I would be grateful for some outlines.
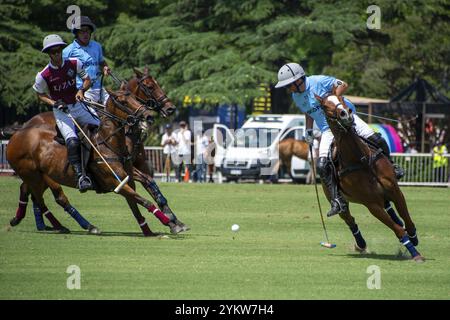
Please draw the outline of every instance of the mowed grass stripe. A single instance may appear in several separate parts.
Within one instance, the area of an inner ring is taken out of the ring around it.
[[[450,242],[449,190],[442,188],[403,188],[413,218],[418,228],[420,240],[419,250],[428,260],[423,265],[401,258],[400,246],[393,233],[372,216],[364,206],[351,204],[351,210],[373,254],[360,255],[352,251],[353,237],[344,222],[337,217],[325,219],[331,242],[338,244],[336,249],[321,248],[319,244],[324,238],[313,186],[297,185],[209,184],[161,184],[161,188],[180,219],[193,229],[187,233],[177,236],[169,235],[168,229],[142,209],[152,230],[167,234],[170,239],[144,238],[123,197],[114,194],[98,195],[92,192],[81,194],[75,189],[64,189],[72,203],[91,223],[103,230],[103,236],[88,236],[53,200],[50,191],[45,196],[47,204],[57,218],[73,232],[68,235],[63,235],[37,232],[30,202],[26,217],[20,225],[7,232],[5,227],[16,211],[20,180],[9,177],[1,177],[0,185],[0,299],[450,299]],[[66,270],[69,265],[78,265],[81,269],[81,290],[67,290],[66,283],[68,276]],[[366,272],[369,265],[378,265],[381,271],[381,290],[369,290],[366,283],[369,276]],[[230,226],[235,223],[240,224],[240,232],[233,233]],[[322,209],[327,210],[329,205],[321,194]],[[137,191],[150,198],[140,186]]]

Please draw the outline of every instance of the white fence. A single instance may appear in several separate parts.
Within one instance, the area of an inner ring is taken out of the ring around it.
[[[405,176],[400,181],[399,185],[429,186],[445,186],[450,187],[449,165],[446,166],[439,169],[433,169],[433,159],[432,154],[428,153],[406,154],[408,153],[391,153],[393,160],[405,170]],[[445,154],[448,163],[450,163],[450,154]]]
[[[399,184],[401,185],[422,186],[439,186],[450,187],[450,175],[449,164],[439,171],[433,169],[433,159],[430,153],[409,154],[401,153],[392,153],[393,160],[403,168],[405,172],[405,176],[401,180]],[[155,175],[163,174],[163,166],[164,168],[162,147],[145,147],[145,151],[148,162],[153,168]],[[13,171],[6,160],[6,148],[8,141],[1,141],[0,154],[0,173],[12,173]],[[445,155],[445,156],[450,164],[450,154]]]

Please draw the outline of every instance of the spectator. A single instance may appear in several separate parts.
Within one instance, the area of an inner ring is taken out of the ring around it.
[[[215,165],[214,166],[215,148],[215,143],[212,136],[211,135],[207,149],[205,153],[206,155],[205,159],[208,166],[208,173],[209,177],[208,182],[210,183],[214,183],[213,176]]]
[[[164,171],[166,175],[165,180],[163,176],[163,182],[170,182],[170,175],[172,164],[172,157],[175,155],[177,142],[175,135],[172,130],[172,125],[167,123],[165,127],[166,131],[162,137],[161,144],[163,148],[163,155]]]
[[[432,151],[433,159],[433,171],[434,181],[437,182],[447,182],[447,176],[448,158],[444,155],[448,153],[446,146],[443,142],[443,140],[439,140],[437,144],[435,146]]]
[[[176,178],[178,182],[181,182],[182,174],[183,167],[185,166],[186,174],[190,175],[191,167],[190,169],[191,159],[191,137],[192,135],[185,121],[181,121],[179,124],[180,128],[176,135],[178,160],[176,174]]]
[[[206,135],[200,133],[196,136],[195,143],[195,153],[196,155],[195,160],[195,164],[196,168],[194,176],[194,181],[202,182],[206,182],[206,175],[207,165],[206,160],[207,152],[207,148],[209,144],[209,141]]]

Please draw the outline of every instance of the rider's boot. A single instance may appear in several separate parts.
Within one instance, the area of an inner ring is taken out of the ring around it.
[[[83,174],[81,162],[81,154],[80,143],[78,139],[74,138],[69,138],[66,142],[68,153],[68,159],[74,170],[77,177],[78,185],[78,189],[82,192],[86,192],[87,190],[92,189],[92,183],[89,177]]]
[[[331,197],[331,209],[328,211],[327,216],[330,217],[337,214],[346,212],[348,208],[348,203],[342,195],[337,186],[335,181],[330,163],[327,157],[320,157],[318,160],[318,164],[317,166],[318,172],[323,183],[328,190]]]
[[[398,181],[400,179],[404,176],[404,171],[399,165],[394,163],[391,158],[390,154],[390,150],[388,145],[385,139],[378,133],[376,133],[368,137],[369,142],[370,141],[383,151],[383,152],[393,165],[395,174]]]

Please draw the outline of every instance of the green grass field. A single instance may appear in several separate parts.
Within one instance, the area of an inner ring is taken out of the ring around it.
[[[153,217],[145,213],[153,231],[166,233],[170,238],[144,238],[124,200],[116,194],[98,195],[92,192],[81,194],[72,188],[65,190],[72,204],[92,223],[104,231],[102,236],[87,235],[53,200],[50,192],[45,193],[47,204],[54,214],[73,233],[64,235],[36,231],[31,205],[28,206],[27,216],[20,225],[8,231],[6,227],[15,213],[18,197],[19,180],[11,177],[0,177],[0,299],[289,299],[450,299],[450,190],[445,188],[403,188],[420,239],[419,250],[428,260],[421,265],[405,258],[395,235],[359,205],[351,205],[351,209],[372,253],[368,255],[360,255],[352,250],[353,238],[347,227],[339,217],[327,218],[326,223],[331,240],[338,245],[335,249],[327,249],[318,245],[324,238],[313,186],[298,185],[208,184],[161,184],[161,188],[180,219],[191,227],[191,231],[183,235],[173,236]],[[71,264],[81,268],[81,290],[68,290],[65,283],[70,275],[66,271]],[[377,265],[381,272],[381,289],[369,290],[367,267]],[[234,235],[231,231],[231,224],[240,224],[240,231]],[[322,208],[329,209],[321,194]]]

